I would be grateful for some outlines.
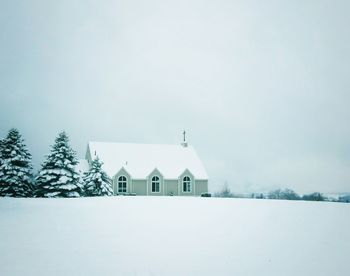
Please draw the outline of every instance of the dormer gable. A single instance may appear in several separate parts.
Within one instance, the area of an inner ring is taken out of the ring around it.
[[[131,180],[131,176],[129,172],[123,167],[114,175],[113,179],[117,179],[118,177],[122,175],[126,176],[129,180]]]
[[[180,174],[179,179],[180,180],[181,180],[186,176],[190,177],[192,180],[196,180],[195,179],[194,175],[189,171],[191,170],[186,169]]]
[[[158,176],[162,181],[164,178],[163,174],[156,168],[146,177],[150,180],[153,176]]]

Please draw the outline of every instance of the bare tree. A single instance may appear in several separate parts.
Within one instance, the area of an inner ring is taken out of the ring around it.
[[[220,192],[215,193],[215,197],[219,197],[228,198],[234,197],[234,195],[231,191],[227,183],[226,181],[222,188]]]

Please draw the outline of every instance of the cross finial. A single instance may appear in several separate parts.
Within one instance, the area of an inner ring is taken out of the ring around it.
[[[184,129],[182,133],[183,135],[183,142],[180,144],[184,147],[187,147],[188,145],[186,141],[186,132]]]

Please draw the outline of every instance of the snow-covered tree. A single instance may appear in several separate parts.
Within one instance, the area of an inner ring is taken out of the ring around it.
[[[85,174],[84,178],[85,186],[85,195],[88,196],[109,196],[113,195],[112,185],[111,184],[111,180],[104,170],[103,172],[102,165],[103,165],[98,158],[97,156],[93,161],[92,161],[90,170],[86,173]]]
[[[0,138],[0,167],[1,167],[3,160],[2,159],[2,155],[3,143],[3,139]]]
[[[32,184],[33,177],[32,173],[31,156],[18,130],[16,129],[11,129],[6,138],[0,141],[0,196],[21,197],[28,197],[32,196],[33,187]]]
[[[69,145],[69,139],[65,132],[61,132],[55,140],[55,142],[51,149],[51,153],[47,156],[47,160],[43,164],[36,179],[36,197],[77,197],[81,196],[83,186],[80,175],[76,170],[76,166],[78,162],[76,158],[76,154]]]

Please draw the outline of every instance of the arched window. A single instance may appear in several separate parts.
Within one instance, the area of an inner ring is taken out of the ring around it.
[[[153,176],[151,180],[152,187],[151,191],[152,189],[152,192],[156,192],[154,193],[160,192],[160,178],[157,176]]]
[[[190,177],[186,176],[183,179],[183,192],[191,192],[191,181]]]
[[[126,193],[127,191],[127,178],[124,176],[120,176],[118,179],[118,193]]]

